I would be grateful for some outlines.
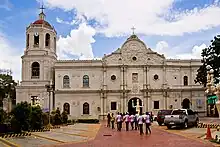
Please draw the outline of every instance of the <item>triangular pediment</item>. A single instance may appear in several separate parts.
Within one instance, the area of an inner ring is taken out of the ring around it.
[[[141,65],[145,64],[152,65],[158,64],[157,65],[163,64],[165,57],[162,55],[158,54],[158,53],[153,51],[145,45],[145,43],[139,39],[136,35],[131,35],[124,43],[121,48],[119,48],[109,55],[105,56],[104,56],[103,60],[108,64],[122,64],[128,65],[130,64]]]

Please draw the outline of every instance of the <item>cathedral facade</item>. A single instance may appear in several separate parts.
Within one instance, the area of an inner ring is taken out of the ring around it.
[[[26,49],[22,57],[22,81],[16,89],[17,104],[22,101],[27,101],[31,103],[38,101],[43,108],[48,110],[49,108],[54,109],[58,108],[62,111],[66,111],[70,118],[100,118],[110,112],[128,112],[133,113],[138,100],[142,112],[151,111],[155,114],[161,109],[185,108],[189,108],[205,114],[206,110],[206,100],[203,86],[194,83],[198,68],[201,64],[200,60],[180,60],[168,59],[147,47],[144,42],[139,39],[137,35],[133,34],[124,42],[122,46],[110,54],[105,56],[99,60],[57,60],[56,49],[56,44],[57,36],[56,31],[45,19],[45,14],[41,12],[38,20],[30,24],[26,29]],[[48,93],[48,89],[44,85],[52,84],[52,91]]]

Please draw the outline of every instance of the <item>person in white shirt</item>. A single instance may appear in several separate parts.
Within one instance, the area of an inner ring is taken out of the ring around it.
[[[150,128],[151,122],[151,118],[150,113],[146,112],[146,113],[145,117],[146,115],[145,120],[146,130],[146,134],[148,134],[148,130],[151,135],[151,129]]]
[[[117,128],[118,131],[121,131],[121,129],[122,117],[118,111],[118,115],[116,116]]]
[[[125,116],[124,115],[124,119],[126,126],[126,131],[130,130],[129,129],[129,114],[127,112]]]
[[[136,117],[132,114],[134,113],[132,113],[129,118],[130,120],[130,122],[132,130],[134,129],[134,117]]]
[[[143,135],[144,134],[143,130],[143,126],[144,120],[142,115],[141,112],[138,118],[138,122],[140,133],[140,135]]]
[[[135,130],[138,130],[139,129],[138,120],[139,114],[136,112],[134,119],[135,125]]]

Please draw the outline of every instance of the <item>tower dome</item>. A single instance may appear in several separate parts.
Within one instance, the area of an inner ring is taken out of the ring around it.
[[[44,25],[44,26],[52,28],[52,27],[49,22],[48,22],[45,20],[46,16],[43,11],[45,9],[43,6],[39,9],[41,9],[41,13],[39,15],[39,19],[32,23],[35,25]]]

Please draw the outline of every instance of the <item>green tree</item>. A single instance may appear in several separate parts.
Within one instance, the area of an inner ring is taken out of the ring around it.
[[[17,83],[13,80],[11,75],[4,74],[0,74],[0,107],[4,106],[3,105],[2,102],[3,98],[7,97],[7,93],[10,97],[11,99],[12,97],[12,104],[15,105],[16,103],[16,97],[15,86],[17,86]]]
[[[30,123],[31,129],[41,129],[43,126],[43,114],[42,110],[40,106],[35,106],[37,107],[32,107],[31,114]]]
[[[68,118],[67,112],[65,111],[63,111],[62,114],[62,122],[65,124],[67,124]]]
[[[22,103],[18,103],[14,109],[13,109],[11,113],[13,116],[11,120],[12,129],[16,132],[27,131],[30,129],[31,112],[31,105],[26,102],[20,102]]]
[[[207,66],[210,65],[214,71],[214,80],[215,84],[219,83],[220,73],[220,35],[218,35],[214,37],[214,40],[211,40],[211,43],[209,47],[202,50],[201,57],[202,55],[202,61],[201,59],[202,64],[198,70],[197,71],[197,75],[195,81],[195,83],[199,83],[205,86],[206,86],[207,80]]]
[[[0,109],[0,124],[4,124],[7,118],[7,114],[1,107]]]

